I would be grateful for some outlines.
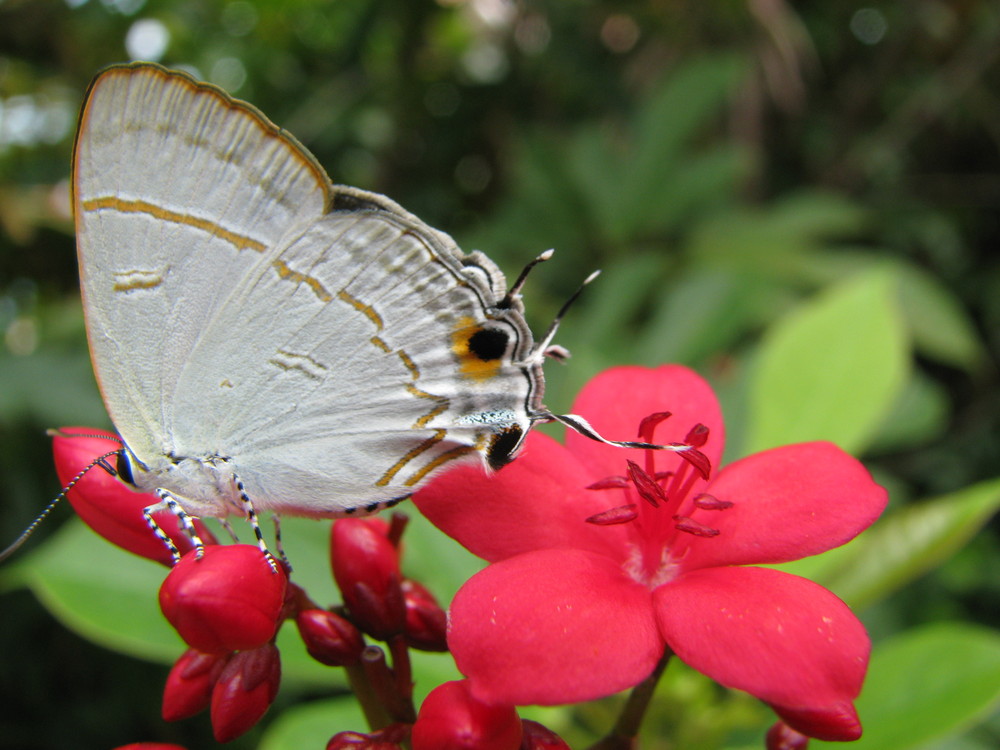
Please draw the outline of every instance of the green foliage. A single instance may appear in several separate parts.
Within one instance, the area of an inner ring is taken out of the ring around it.
[[[567,367],[548,366],[546,403],[563,411],[591,375],[612,364],[682,362],[710,376],[723,398],[730,442],[727,458],[797,440],[828,439],[859,455],[891,492],[891,507],[872,529],[839,550],[782,567],[826,584],[860,612],[878,639],[860,709],[866,727],[859,748],[993,747],[986,721],[998,710],[998,612],[1000,401],[996,396],[1000,290],[994,161],[1000,9],[985,0],[956,5],[930,0],[860,9],[837,3],[450,3],[388,2],[59,2],[0,3],[0,468],[5,475],[0,532],[11,540],[58,490],[43,429],[67,424],[108,425],[88,364],[66,197],[72,127],[86,83],[99,67],[126,58],[126,38],[142,20],[168,32],[162,62],[187,66],[252,102],[305,143],[338,181],[386,193],[471,248],[482,248],[511,272],[550,246],[556,258],[534,273],[525,291],[529,317],[539,331],[592,268],[604,270],[564,321],[558,340],[574,352]],[[115,550],[73,522],[0,570],[9,622],[53,617],[96,647],[75,649],[67,674],[88,674],[108,660],[106,649],[167,665],[182,648],[157,611],[155,592],[165,570]],[[772,714],[746,696],[728,693],[680,665],[673,665],[657,692],[642,747],[758,747]],[[308,660],[288,625],[281,637],[286,702],[260,740],[262,748],[319,747],[333,731],[364,728],[353,701],[336,699],[343,677]],[[64,745],[47,733],[62,685],[21,686],[47,656],[1,640],[6,669],[0,697],[24,714],[20,726],[5,718],[0,733],[26,748]],[[416,517],[406,535],[405,570],[446,601],[481,563]],[[324,605],[337,601],[326,558],[327,524],[286,521],[282,530],[297,580]],[[581,747],[608,730],[620,699],[532,713]],[[79,746],[108,747],[143,737],[171,737],[153,706],[147,718],[118,713],[114,728],[79,725]],[[417,694],[457,675],[448,656],[427,656],[416,663]],[[331,700],[292,706],[300,694]],[[13,592],[32,591],[45,611]],[[72,687],[92,694],[90,680]]]

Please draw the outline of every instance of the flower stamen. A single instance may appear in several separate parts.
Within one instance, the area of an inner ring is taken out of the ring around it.
[[[628,475],[640,496],[648,502],[656,509],[661,502],[665,503],[667,498],[661,486],[644,470],[639,465],[628,459]]]
[[[623,524],[635,520],[638,516],[638,510],[636,504],[630,503],[625,505],[619,506],[593,515],[584,520],[588,523],[603,526]]]
[[[585,489],[590,490],[625,489],[629,487],[630,483],[628,478],[624,476],[610,476],[588,485]]]
[[[674,516],[674,520],[678,522],[674,527],[679,531],[691,534],[698,537],[707,538],[718,536],[720,531],[698,522],[687,516]]]
[[[693,498],[693,503],[697,508],[705,510],[723,510],[733,507],[733,502],[721,500],[707,493],[702,493]]]

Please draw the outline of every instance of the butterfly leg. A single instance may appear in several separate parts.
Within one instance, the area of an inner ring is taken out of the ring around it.
[[[287,572],[292,573],[292,567],[284,551],[282,543],[280,519],[276,514],[271,516],[274,525],[275,547],[279,557],[285,567]]]
[[[235,483],[239,493],[241,504],[247,520],[250,524],[255,535],[259,548],[264,555],[273,572],[277,573],[277,564],[274,557],[267,547],[259,523],[257,514],[250,499],[245,490],[244,484],[238,477],[234,476]]]
[[[179,550],[171,539],[156,522],[153,516],[154,512],[165,509],[170,511],[178,520],[184,532],[191,541],[196,551],[196,558],[201,558],[204,552],[204,545],[195,528],[191,517],[167,491],[162,489],[156,489],[156,495],[161,501],[155,505],[144,508],[143,513],[146,523],[157,538],[168,548],[176,564],[181,558]]]

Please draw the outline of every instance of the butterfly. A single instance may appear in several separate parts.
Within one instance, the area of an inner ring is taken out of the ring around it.
[[[146,62],[108,67],[93,80],[83,106],[73,154],[72,184],[82,296],[92,360],[104,402],[123,444],[116,467],[123,481],[160,499],[146,514],[164,508],[200,517],[247,516],[252,522],[260,511],[319,518],[368,513],[399,503],[441,470],[470,461],[496,471],[515,458],[534,424],[558,420],[596,440],[604,440],[581,416],[552,414],[542,404],[544,358],[566,354],[550,344],[556,325],[537,343],[526,322],[520,291],[527,269],[509,290],[500,268],[481,252],[463,253],[449,235],[432,228],[385,196],[332,183],[314,156],[252,106],[188,75]],[[617,445],[648,447],[645,443],[605,441]]]

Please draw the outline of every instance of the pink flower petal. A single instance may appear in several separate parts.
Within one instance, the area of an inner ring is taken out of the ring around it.
[[[624,554],[626,530],[588,525],[587,518],[620,504],[621,492],[586,490],[592,476],[565,447],[542,433],[529,433],[522,456],[490,477],[477,467],[457,467],[436,478],[413,496],[413,500],[421,512],[436,526],[478,556],[489,561],[498,561],[530,550],[560,547],[573,547],[590,550],[620,559]]]
[[[585,551],[549,549],[525,554],[493,564],[471,578],[456,594],[450,613],[449,644],[459,670],[470,678],[474,695],[487,702],[552,705],[589,700],[612,694],[637,684],[650,673],[663,652],[663,643],[654,623],[649,590],[626,577],[616,562]]]
[[[598,374],[582,389],[573,406],[573,411],[588,420],[605,438],[619,440],[635,440],[640,422],[653,412],[668,411],[673,415],[657,426],[654,436],[656,443],[683,442],[689,431],[700,422],[709,428],[708,442],[700,450],[710,459],[714,475],[722,455],[725,439],[723,417],[717,400],[709,384],[691,369],[677,365],[666,365],[656,368],[630,366],[616,367]],[[566,445],[588,468],[589,475],[597,479],[605,476],[624,473],[625,458],[631,458],[642,464],[639,451],[627,451],[597,443],[571,431],[567,431]],[[658,470],[666,461],[665,457],[658,460]]]
[[[744,690],[764,701],[788,709],[781,715],[794,729],[807,732],[793,717],[811,712],[820,715],[851,703],[861,690],[871,645],[863,626],[839,598],[811,581],[772,569],[731,567],[695,570],[654,591],[654,608],[660,629],[668,645],[686,663],[727,687]]]
[[[681,564],[685,570],[711,566],[784,562],[810,556],[839,546],[852,539],[876,520],[886,505],[888,493],[874,481],[861,463],[831,443],[813,442],[780,447],[749,456],[726,467],[705,489],[714,499],[733,503],[732,507],[722,511],[698,510],[691,514],[696,520],[720,531],[714,539],[692,539]]]

